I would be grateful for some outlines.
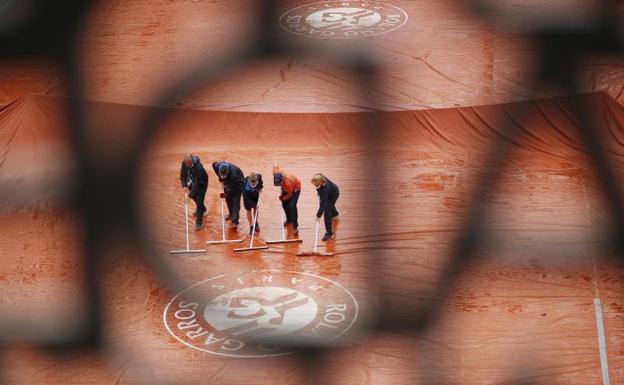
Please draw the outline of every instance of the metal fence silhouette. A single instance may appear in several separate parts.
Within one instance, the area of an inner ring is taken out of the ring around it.
[[[102,341],[102,314],[98,272],[111,238],[125,232],[129,239],[137,239],[145,257],[163,280],[176,289],[188,285],[168,269],[163,256],[156,251],[136,204],[139,192],[136,185],[141,154],[156,133],[158,124],[166,117],[167,109],[157,109],[142,122],[134,148],[124,159],[117,159],[113,168],[102,169],[97,159],[88,151],[82,95],[83,91],[76,34],[86,13],[94,3],[90,1],[65,1],[61,7],[56,2],[38,1],[18,28],[0,29],[0,61],[23,57],[40,58],[59,63],[67,80],[71,146],[76,164],[72,197],[75,211],[81,213],[84,226],[84,291],[88,306],[81,330],[69,336],[50,335],[41,330],[20,330],[14,325],[0,325],[0,341],[30,340],[46,349],[100,349]],[[585,58],[595,53],[620,54],[624,49],[624,32],[616,11],[617,1],[603,0],[600,5],[601,12],[592,19],[568,20],[557,14],[535,16],[519,14],[501,7],[494,7],[486,1],[457,2],[477,18],[499,29],[517,28],[520,20],[522,33],[536,43],[534,77],[527,80],[536,94],[542,88],[552,88],[568,95],[576,95],[581,91],[577,81]],[[172,85],[156,98],[156,105],[174,107],[180,95],[188,94],[200,83],[209,85],[255,59],[314,53],[329,58],[337,65],[349,68],[354,78],[365,88],[374,89],[380,85],[376,75],[380,70],[373,56],[363,47],[338,52],[299,46],[286,39],[276,23],[279,1],[263,0],[258,8],[259,29],[230,56],[208,60]],[[442,306],[457,278],[475,258],[475,251],[480,245],[482,223],[487,204],[479,198],[494,188],[502,169],[499,165],[509,156],[511,141],[497,135],[492,142],[477,184],[472,188],[470,205],[435,291],[423,302],[419,310],[408,315],[389,312],[379,315],[368,327],[371,333],[387,330],[408,329],[425,334],[438,317]],[[582,102],[571,99],[579,122],[579,132],[586,146],[593,169],[613,218],[612,245],[619,256],[624,246],[624,205],[614,174],[614,167],[587,109]],[[298,346],[304,371],[313,372],[316,364],[331,346]],[[500,128],[507,138],[514,138],[524,134],[514,125],[501,122]],[[510,374],[509,383],[525,384],[532,383],[519,372]],[[384,131],[384,122],[381,114],[371,130]],[[373,150],[381,148],[384,143],[370,142],[364,145]],[[6,1],[0,15],[15,6],[14,2]],[[383,256],[383,244],[375,253],[377,263]],[[391,222],[387,214],[382,212],[381,222]],[[445,383],[443,378],[434,376],[435,383]],[[105,209],[100,205],[103,200],[110,203]]]

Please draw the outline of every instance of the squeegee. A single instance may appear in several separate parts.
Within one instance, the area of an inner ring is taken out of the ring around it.
[[[225,219],[224,212],[224,205],[223,198],[221,198],[221,208],[222,230],[222,239],[220,240],[211,241],[207,241],[207,244],[222,244],[235,243],[239,243],[243,241],[243,239],[234,239],[230,240],[226,239]]]
[[[258,216],[258,209],[259,205],[257,203],[256,205],[253,225],[252,228],[251,237],[249,245],[249,247],[243,248],[236,248],[232,251],[237,252],[239,252],[257,250],[267,249],[270,247],[266,245],[260,246],[253,246],[255,234],[256,225]]]
[[[298,243],[302,242],[302,239],[297,238],[291,239],[286,239],[286,234],[284,226],[282,226],[282,238],[278,240],[270,240],[266,241],[267,244],[271,244],[290,243]],[[282,223],[284,220],[284,215],[282,211],[281,215]]]
[[[185,225],[186,235],[186,249],[182,250],[174,250],[170,251],[170,254],[192,254],[205,253],[208,251],[205,249],[190,249],[189,233],[188,216],[188,190],[185,194],[185,221],[186,227]]]
[[[325,252],[321,252],[317,251],[318,236],[319,224],[319,219],[316,220],[315,230],[315,234],[313,251],[302,251],[297,253],[297,256],[333,256],[334,254],[335,253]]]

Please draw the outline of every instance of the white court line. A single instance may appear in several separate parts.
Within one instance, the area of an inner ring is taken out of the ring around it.
[[[596,325],[597,329],[602,377],[603,385],[610,385],[610,381],[609,374],[607,356],[602,309],[600,298],[600,294],[598,286],[598,272],[596,258],[592,255],[593,269],[593,275],[594,295],[595,293],[594,301]],[[586,190],[585,184],[583,181],[583,191],[585,199],[586,217],[586,223],[589,227],[591,223],[590,218],[590,208],[589,201]]]
[[[609,371],[608,368],[607,356],[605,338],[603,320],[602,312],[602,308],[600,299],[596,297],[594,300],[595,314],[598,337],[601,367],[602,375],[603,385],[610,385]]]

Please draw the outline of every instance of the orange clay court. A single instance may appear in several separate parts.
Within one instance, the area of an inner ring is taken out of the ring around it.
[[[322,58],[296,56],[254,61],[229,73],[215,84],[198,84],[174,106],[153,105],[154,96],[206,58],[226,54],[254,25],[254,8],[247,0],[214,1],[172,1],[98,2],[89,10],[79,35],[89,149],[103,166],[134,150],[138,122],[158,110],[164,117],[139,157],[136,209],[159,266],[135,240],[121,236],[110,242],[94,276],[100,289],[102,342],[98,349],[47,350],[33,339],[0,335],[0,380],[5,384],[351,384],[557,384],[602,385],[624,383],[624,276],[618,256],[607,247],[613,220],[573,114],[574,100],[587,107],[614,164],[618,186],[624,181],[624,78],[616,59],[592,58],[581,95],[532,94],[525,79],[533,48],[519,37],[498,32],[471,17],[453,2],[377,1],[284,2],[276,24],[286,37],[298,43],[333,47],[360,44],[381,58],[381,89],[364,92],[346,72]],[[69,194],[77,168],[69,142],[68,91],[51,63],[13,59],[0,62],[0,113],[0,326],[68,335],[77,330],[84,307],[84,223]],[[471,195],[495,138],[510,146],[493,189],[478,198],[488,206],[478,231],[484,239],[472,261],[456,276],[429,329],[375,328],[386,315],[407,319],[436,291],[462,224],[471,209]],[[241,198],[239,226],[222,220],[223,187],[211,163],[224,161],[239,167],[244,174],[261,173],[264,185],[257,202],[259,231],[253,231]],[[196,230],[195,201],[186,200],[180,177],[181,161],[189,153],[199,158],[208,175],[203,221]],[[340,188],[331,239],[321,240],[325,232],[323,217],[316,228],[320,197],[310,179],[320,172]],[[273,185],[276,167],[301,179],[298,203],[298,233],[283,224],[282,187]],[[354,28],[328,27],[324,9],[357,15]],[[311,370],[300,346],[327,346]],[[565,12],[590,12],[596,3],[578,1]],[[527,5],[542,13],[562,5],[556,1],[547,6]],[[504,125],[516,126],[520,135],[508,137]],[[169,281],[158,272],[167,271],[181,280]],[[371,110],[372,98],[383,103]]]

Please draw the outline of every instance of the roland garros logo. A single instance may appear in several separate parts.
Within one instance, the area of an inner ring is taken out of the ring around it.
[[[280,25],[287,31],[303,36],[315,38],[354,38],[370,36],[386,33],[394,30],[404,25],[408,18],[406,12],[395,6],[375,1],[324,1],[298,7],[283,14],[280,18]]]
[[[216,355],[238,357],[263,357],[287,354],[292,351],[279,346],[279,341],[295,345],[302,342],[327,343],[343,335],[354,323],[358,315],[358,305],[352,294],[339,284],[323,277],[305,273],[263,270],[217,276],[198,283],[182,291],[167,304],[163,314],[164,323],[169,333],[186,346]]]

